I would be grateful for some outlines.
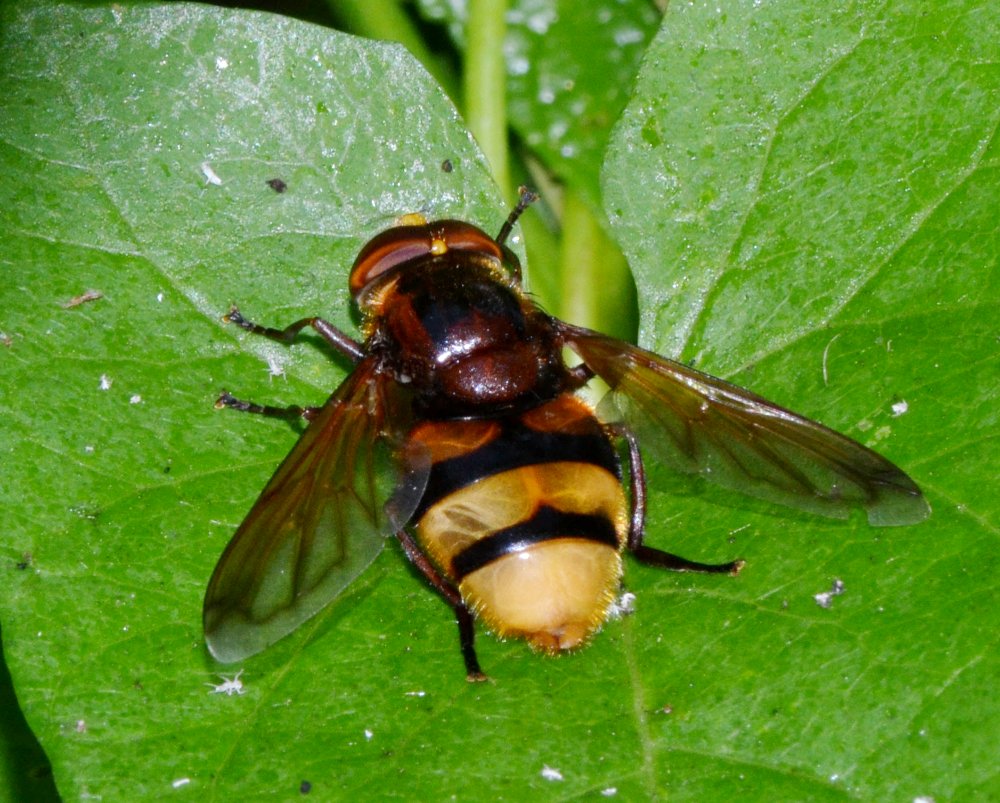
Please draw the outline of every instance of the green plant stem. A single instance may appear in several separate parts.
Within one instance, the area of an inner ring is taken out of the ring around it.
[[[439,58],[428,48],[411,18],[403,9],[399,0],[327,0],[328,8],[342,30],[369,38],[401,43],[417,58],[453,100],[457,103],[459,92],[459,83],[453,71],[443,59]]]
[[[567,187],[563,197],[562,246],[560,261],[561,286],[559,316],[570,322],[595,329],[626,340],[634,341],[636,325],[634,284],[625,258],[606,234],[600,220],[578,193]]]
[[[495,179],[508,199],[513,197],[513,188],[510,182],[506,101],[506,68],[503,49],[506,32],[505,16],[508,3],[491,0],[471,0],[467,30],[467,43],[463,79],[464,110],[467,124],[490,162]]]

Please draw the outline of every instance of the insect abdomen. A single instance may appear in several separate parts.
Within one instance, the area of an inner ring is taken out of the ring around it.
[[[607,436],[587,406],[571,395],[564,395],[524,414],[491,420],[427,422],[416,428],[410,439],[428,449],[433,464],[429,485],[416,516],[416,533],[422,547],[460,591],[467,605],[499,635],[524,637],[535,647],[552,652],[577,646],[603,622],[621,576],[620,550],[626,536],[628,517],[618,458]]]

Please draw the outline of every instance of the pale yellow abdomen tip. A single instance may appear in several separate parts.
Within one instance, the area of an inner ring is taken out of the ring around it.
[[[500,637],[524,637],[534,648],[551,653],[568,650],[581,645],[604,621],[621,577],[621,559],[617,551],[610,546],[583,539],[560,538],[534,544],[521,551],[505,555],[467,576],[460,584],[461,593],[477,614]]]

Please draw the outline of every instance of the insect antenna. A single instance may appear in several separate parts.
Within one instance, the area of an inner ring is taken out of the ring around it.
[[[496,238],[496,242],[500,245],[503,245],[510,234],[517,220],[524,211],[535,201],[540,197],[537,193],[522,185],[519,189],[519,198],[517,204],[508,216]]]

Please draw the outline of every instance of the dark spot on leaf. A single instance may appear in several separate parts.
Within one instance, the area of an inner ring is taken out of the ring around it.
[[[284,193],[287,188],[286,182],[278,177],[267,180],[267,185],[278,194]]]

